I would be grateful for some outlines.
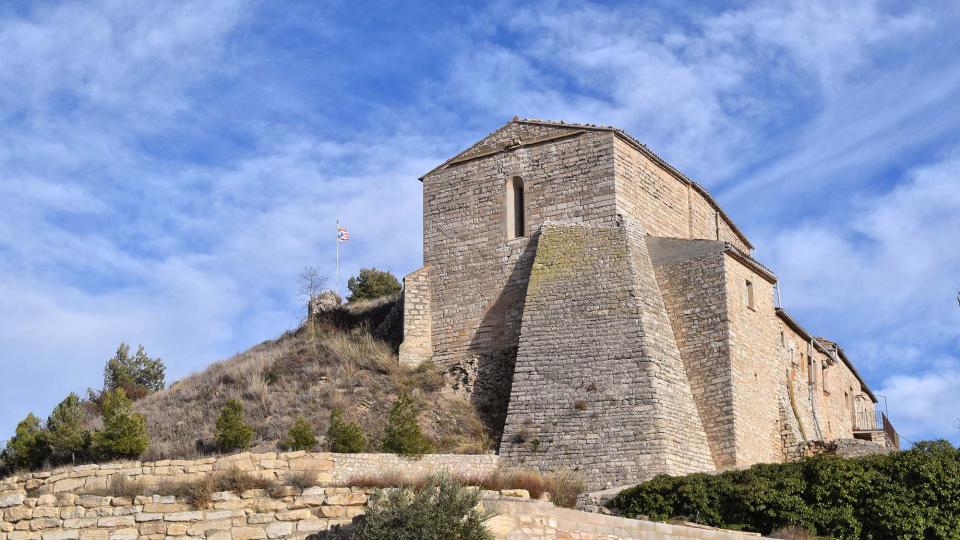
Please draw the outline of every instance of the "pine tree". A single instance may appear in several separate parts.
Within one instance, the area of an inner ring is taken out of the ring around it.
[[[111,392],[104,393],[101,405],[101,413],[103,420],[103,428],[93,434],[92,446],[93,452],[97,458],[105,460],[122,458],[133,459],[138,457],[145,451],[149,444],[149,437],[147,433],[145,419],[143,415],[133,412],[132,404],[121,387]]]
[[[317,439],[313,429],[301,415],[288,431],[288,437],[282,442],[281,447],[285,450],[291,451],[306,450],[312,450],[317,445]]]
[[[362,430],[356,423],[347,421],[343,419],[342,411],[338,408],[334,408],[331,412],[330,418],[330,422],[327,434],[327,441],[332,452],[341,453],[356,453],[363,452],[367,444],[366,438]]]
[[[108,360],[104,370],[104,392],[111,391],[121,388],[125,390],[128,398],[136,399],[151,392],[160,390],[164,388],[165,372],[165,366],[160,358],[150,358],[145,352],[143,345],[139,346],[135,355],[130,356],[129,347],[126,343],[121,343],[116,352],[114,357]]]
[[[405,455],[421,455],[433,451],[433,446],[423,434],[417,421],[418,411],[416,405],[407,394],[401,394],[394,403],[389,414],[388,423],[385,429],[382,447],[383,451]]]
[[[15,471],[24,470],[32,470],[40,468],[50,455],[50,448],[47,439],[47,432],[43,429],[39,418],[31,413],[17,425],[14,436],[7,443],[3,460],[8,467]]]
[[[354,302],[360,300],[373,299],[388,295],[401,290],[401,286],[398,280],[392,273],[374,268],[365,268],[360,270],[358,276],[349,278],[347,285],[350,295],[347,302]]]
[[[253,437],[253,430],[244,422],[244,408],[241,402],[235,399],[231,399],[226,404],[216,421],[215,440],[222,451],[242,450],[249,447]]]
[[[85,455],[91,442],[90,432],[85,428],[85,413],[80,398],[72,392],[59,404],[55,408],[47,420],[47,427],[49,434],[49,441],[53,452],[60,460],[74,462]]]

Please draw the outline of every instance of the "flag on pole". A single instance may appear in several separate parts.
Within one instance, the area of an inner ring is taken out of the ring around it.
[[[349,234],[347,230],[343,227],[338,225],[337,228],[337,239],[342,242],[349,240]]]

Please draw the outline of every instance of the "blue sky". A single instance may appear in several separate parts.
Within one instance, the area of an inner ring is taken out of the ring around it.
[[[403,275],[417,268],[422,258],[419,175],[516,115],[621,126],[708,188],[758,247],[756,256],[780,275],[784,306],[815,333],[840,341],[878,395],[886,395],[896,427],[909,439],[944,437],[960,443],[960,305],[960,60],[960,8],[952,2],[804,1],[705,3],[699,6],[666,1],[609,3],[337,3],[218,0],[143,3],[95,0],[87,2],[4,2],[0,8],[0,435],[4,440],[29,411],[45,416],[67,393],[101,385],[102,366],[120,341],[141,343],[168,365],[168,382],[293,327],[304,311],[296,291],[296,274],[308,264],[333,274],[334,222],[338,216],[352,234],[342,253],[344,273],[370,264]]]

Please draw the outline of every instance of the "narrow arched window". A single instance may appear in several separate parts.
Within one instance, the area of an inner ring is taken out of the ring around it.
[[[526,235],[525,217],[525,204],[524,181],[519,177],[514,177],[507,183],[506,196],[506,208],[505,210],[507,239],[519,238]]]

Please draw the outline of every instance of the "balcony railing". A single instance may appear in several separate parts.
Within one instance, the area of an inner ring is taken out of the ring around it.
[[[853,431],[879,431],[883,429],[882,411],[858,411],[854,413],[853,424]]]
[[[873,432],[880,431],[884,432],[887,439],[894,447],[900,449],[899,436],[886,415],[881,411],[856,411],[853,416],[853,431],[869,431]]]

